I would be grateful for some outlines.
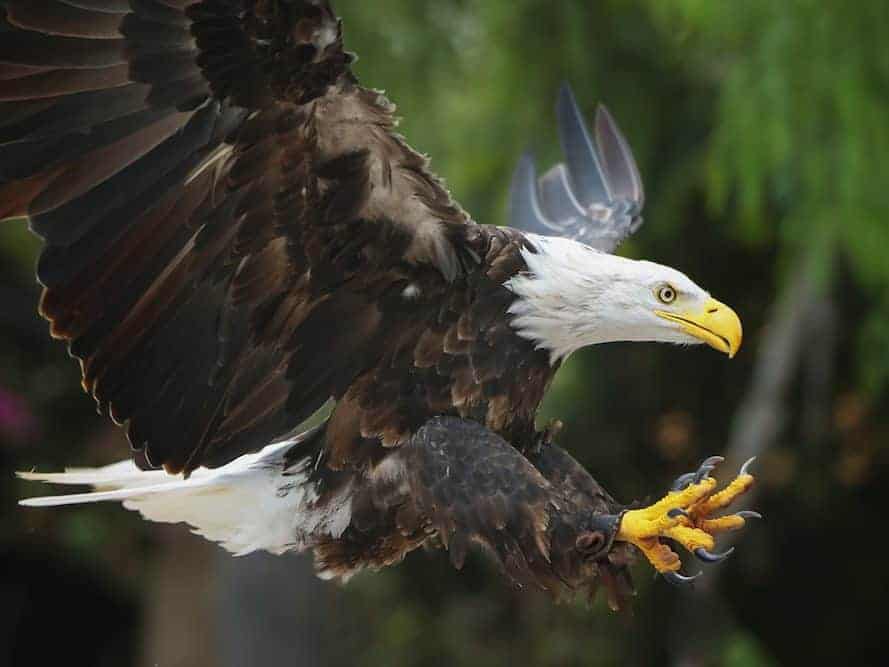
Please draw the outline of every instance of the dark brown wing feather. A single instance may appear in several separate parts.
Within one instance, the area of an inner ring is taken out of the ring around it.
[[[468,273],[491,282],[476,262],[491,252],[488,233],[470,223],[420,157],[393,133],[392,107],[380,94],[358,87],[349,69],[352,57],[343,50],[340,27],[327,1],[219,0],[5,0],[0,11],[0,217],[27,216],[46,244],[37,269],[45,289],[40,311],[82,364],[84,386],[102,410],[127,427],[139,460],[177,472],[220,465],[291,430],[332,396],[346,396],[360,432],[396,441],[433,408],[472,403],[473,378],[493,380],[498,372],[473,356],[486,311],[460,318]],[[387,369],[407,356],[437,373],[421,390]],[[457,360],[453,368],[441,367],[445,354],[416,346],[430,319]],[[401,292],[414,281],[425,290],[421,315],[405,313]],[[504,295],[478,300],[480,310],[503,310]],[[395,410],[383,410],[380,398],[405,394]],[[495,344],[493,329],[483,343]]]

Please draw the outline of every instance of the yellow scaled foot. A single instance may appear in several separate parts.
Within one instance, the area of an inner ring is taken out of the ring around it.
[[[646,508],[626,511],[621,517],[616,540],[632,543],[640,549],[655,569],[674,583],[686,583],[696,578],[678,574],[682,564],[678,555],[667,545],[661,542],[659,538],[671,538],[705,562],[718,562],[729,556],[734,549],[718,554],[712,552],[715,545],[714,534],[743,527],[748,518],[761,518],[757,512],[744,511],[721,517],[712,517],[713,513],[728,507],[737,497],[747,492],[755,480],[747,471],[753,459],[743,465],[738,476],[725,488],[716,492],[716,480],[708,475],[722,461],[722,457],[711,457],[705,461],[697,471],[679,477],[671,490],[662,500]]]

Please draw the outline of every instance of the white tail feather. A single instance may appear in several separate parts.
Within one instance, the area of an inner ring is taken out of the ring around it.
[[[174,482],[172,483],[149,486],[142,486],[134,488],[124,488],[107,491],[28,498],[19,501],[19,505],[31,507],[44,507],[91,503],[106,501],[125,501],[131,499],[142,499],[161,494],[170,494],[177,491],[184,491],[193,492],[196,487],[185,482]],[[50,482],[55,480],[44,480]]]
[[[130,488],[140,486],[147,486],[170,480],[170,476],[163,471],[142,471],[130,460],[126,460],[99,468],[68,468],[62,473],[19,472],[15,474],[20,478],[29,481],[37,481],[51,484],[72,485],[90,485],[97,489],[111,489]],[[29,502],[21,501],[25,505],[33,505]]]
[[[21,472],[17,476],[26,480],[65,485],[76,484],[93,486],[93,492],[23,499],[19,504],[31,507],[46,507],[120,500],[125,508],[137,511],[147,520],[170,523],[186,522],[193,527],[193,532],[217,543],[239,556],[260,549],[275,553],[304,548],[313,537],[323,534],[339,537],[351,519],[349,489],[320,506],[314,485],[309,481],[311,459],[305,458],[288,467],[285,475],[285,453],[301,441],[295,439],[270,446],[258,453],[244,456],[216,470],[198,469],[187,479],[172,478],[162,471],[140,471],[130,460],[95,469],[70,469],[62,473]]]

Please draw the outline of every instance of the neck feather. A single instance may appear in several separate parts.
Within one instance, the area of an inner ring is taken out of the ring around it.
[[[622,317],[615,317],[615,311],[626,312],[632,305],[620,303],[620,277],[626,273],[634,261],[600,252],[581,243],[569,239],[528,235],[533,248],[521,251],[528,270],[514,277],[505,284],[517,297],[509,309],[512,326],[520,336],[534,342],[538,349],[548,349],[552,365],[564,359],[581,347],[604,342],[634,339],[636,335]]]

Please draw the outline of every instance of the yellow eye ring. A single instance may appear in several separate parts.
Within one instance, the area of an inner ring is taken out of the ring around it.
[[[657,289],[656,295],[659,301],[665,304],[670,304],[674,302],[677,296],[676,290],[670,285],[664,285]]]

